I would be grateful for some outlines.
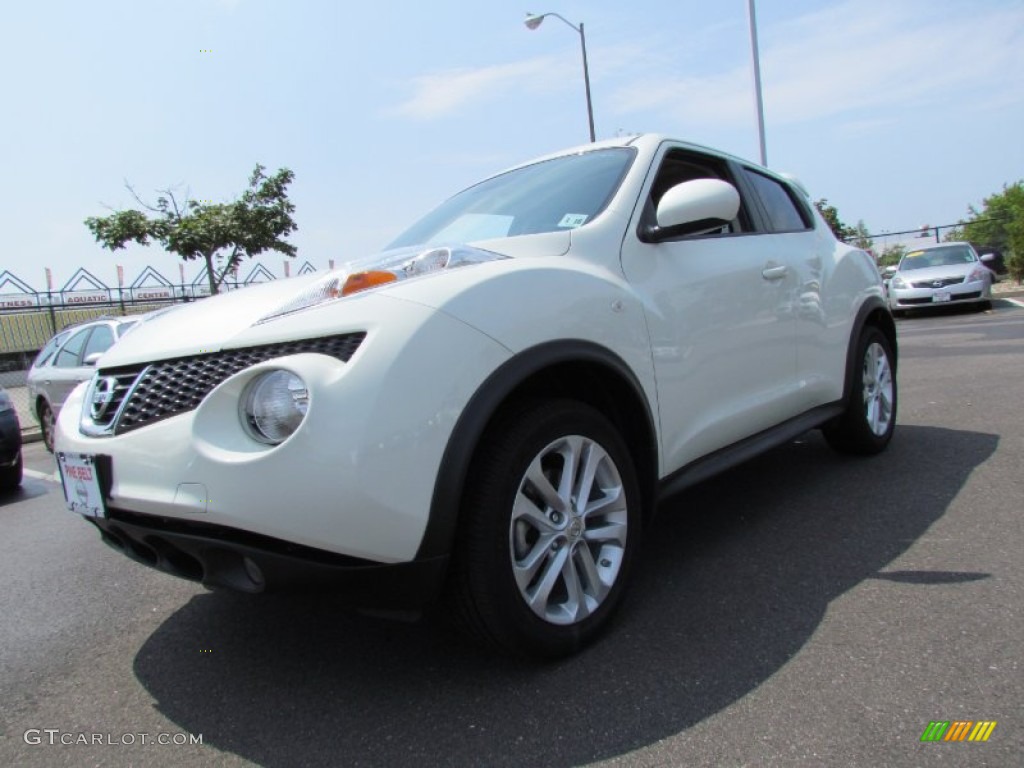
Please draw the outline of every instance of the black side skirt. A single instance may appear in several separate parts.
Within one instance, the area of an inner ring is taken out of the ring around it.
[[[683,467],[662,480],[659,486],[658,498],[663,499],[742,463],[766,451],[790,441],[809,430],[819,427],[843,413],[845,405],[841,401],[821,406],[697,460]]]

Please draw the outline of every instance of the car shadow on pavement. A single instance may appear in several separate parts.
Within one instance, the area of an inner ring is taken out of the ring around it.
[[[649,530],[632,590],[609,635],[582,655],[558,663],[534,664],[499,658],[473,646],[432,615],[417,623],[397,623],[345,613],[324,598],[248,597],[213,593],[197,596],[164,622],[139,649],[133,671],[167,718],[212,746],[265,766],[320,765],[528,765],[567,766],[618,756],[679,733],[746,696],[800,652],[823,619],[830,602],[869,578],[888,578],[922,586],[986,578],[987,574],[885,570],[943,515],[973,471],[996,451],[997,435],[904,425],[887,453],[870,459],[849,459],[833,454],[815,432],[667,501]]]
[[[21,485],[15,490],[0,493],[0,507],[38,497],[43,496],[50,492],[50,488],[43,481],[25,477],[22,481]]]

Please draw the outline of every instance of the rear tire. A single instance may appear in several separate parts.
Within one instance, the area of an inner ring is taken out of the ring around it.
[[[458,620],[469,632],[490,645],[519,656],[554,658],[574,653],[595,639],[606,627],[623,594],[640,540],[642,500],[628,447],[612,423],[592,407],[573,400],[527,401],[508,410],[488,429],[470,465],[447,594]]]
[[[897,389],[895,359],[888,338],[875,326],[866,326],[862,331],[857,343],[853,384],[845,412],[823,428],[823,433],[828,443],[839,452],[863,455],[877,454],[886,448],[891,439],[895,427],[897,410]]]

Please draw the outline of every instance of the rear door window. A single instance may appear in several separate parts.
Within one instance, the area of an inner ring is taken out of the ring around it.
[[[793,193],[787,186],[772,178],[745,167],[742,172],[755,190],[762,203],[772,232],[790,232],[812,229],[812,220],[808,211],[797,202]]]
[[[115,340],[112,329],[106,325],[100,325],[95,327],[92,334],[89,338],[82,355],[83,362],[92,354],[105,352],[112,346]]]

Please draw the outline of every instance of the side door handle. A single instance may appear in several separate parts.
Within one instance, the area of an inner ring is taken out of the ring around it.
[[[787,273],[788,269],[786,265],[778,265],[773,262],[769,262],[762,271],[763,278],[770,281],[777,280],[784,278]]]

